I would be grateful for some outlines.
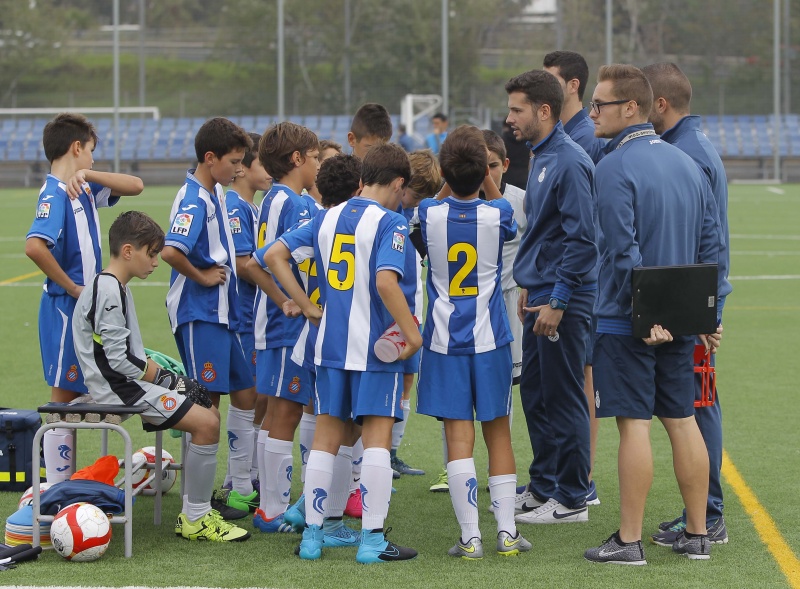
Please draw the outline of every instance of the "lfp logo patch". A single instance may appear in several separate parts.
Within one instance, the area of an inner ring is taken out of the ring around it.
[[[230,229],[233,234],[240,234],[242,230],[241,229],[241,223],[239,217],[229,217],[229,223]]]
[[[201,376],[202,380],[206,382],[213,382],[216,378],[216,373],[211,362],[206,362],[202,371]]]
[[[172,233],[176,233],[180,235],[188,235],[192,224],[194,215],[187,213],[180,213],[175,216],[171,230]]]
[[[403,233],[393,232],[392,247],[395,251],[404,252],[405,236]]]
[[[51,204],[47,202],[39,203],[36,215],[36,218],[49,218],[50,212]]]

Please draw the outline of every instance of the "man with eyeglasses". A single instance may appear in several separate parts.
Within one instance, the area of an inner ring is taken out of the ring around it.
[[[547,71],[533,70],[512,78],[506,85],[509,111],[507,120],[517,139],[527,141],[532,157],[524,204],[529,227],[521,239],[513,270],[514,279],[522,288],[518,310],[523,326],[523,353],[520,393],[534,456],[529,472],[530,484],[517,488],[515,507],[517,523],[552,524],[588,521],[587,499],[590,458],[589,410],[584,390],[584,365],[597,284],[597,261],[595,203],[593,184],[594,165],[586,152],[568,137],[559,118],[564,100],[563,91],[557,79]]]
[[[672,546],[673,551],[694,560],[710,559],[710,544],[706,533],[705,510],[708,487],[708,453],[694,417],[693,360],[694,338],[672,335],[657,324],[643,341],[632,337],[631,278],[633,267],[666,266],[702,262],[717,263],[723,243],[719,219],[709,184],[689,156],[659,138],[648,119],[653,101],[652,90],[644,74],[635,66],[615,64],[601,67],[590,109],[597,136],[611,139],[605,156],[597,166],[595,180],[598,202],[601,259],[597,306],[598,325],[594,354],[597,417],[615,417],[619,433],[620,528],[600,546],[586,551],[584,557],[593,562],[632,565],[646,565],[641,538],[646,498],[652,482],[653,461],[650,443],[650,426],[654,414],[663,422],[672,443],[674,468],[687,511],[687,527]]]

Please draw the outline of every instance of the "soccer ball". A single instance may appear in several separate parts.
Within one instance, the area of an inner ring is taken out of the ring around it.
[[[90,562],[98,559],[104,554],[110,543],[112,534],[109,519],[100,509],[93,505],[81,502],[67,506],[56,515],[51,525],[50,534],[53,546],[56,552],[66,559],[77,562]]]
[[[18,509],[32,504],[33,500],[33,487],[31,486],[24,492],[18,504]],[[52,486],[53,483],[42,482],[40,485],[40,494],[44,493],[48,489]]]
[[[150,471],[144,468],[137,470],[137,466],[147,463],[155,464],[155,447],[146,447],[138,450],[132,455],[132,487],[137,490],[146,478],[150,476]],[[177,471],[173,470],[167,470],[166,465],[176,462],[170,453],[162,449],[162,484],[162,492],[165,493],[171,489],[176,480]],[[155,495],[155,489],[149,484],[142,490],[141,494],[146,495]]]

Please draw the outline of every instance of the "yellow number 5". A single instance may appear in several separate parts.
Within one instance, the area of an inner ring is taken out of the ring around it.
[[[457,271],[450,284],[449,291],[449,296],[478,296],[478,286],[464,286],[462,283],[476,266],[477,262],[477,252],[474,246],[468,243],[461,242],[452,245],[448,251],[448,262],[459,262],[459,254],[464,254],[465,258],[463,266]]]
[[[354,285],[355,273],[355,256],[354,252],[346,251],[341,248],[345,245],[355,245],[355,236],[346,234],[336,234],[335,236],[330,258],[330,264],[344,264],[346,268],[334,269],[329,268],[327,277],[328,281],[332,288],[344,291],[351,289]],[[343,270],[345,278],[340,278]]]

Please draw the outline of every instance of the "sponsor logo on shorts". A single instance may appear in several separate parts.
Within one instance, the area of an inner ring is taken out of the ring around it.
[[[39,203],[36,215],[36,218],[49,218],[50,212],[51,204],[47,202]]]
[[[194,215],[187,213],[180,213],[175,216],[171,230],[172,233],[187,236],[189,233],[193,220]]]
[[[208,382],[213,382],[216,378],[217,375],[215,371],[211,362],[206,362],[201,373],[201,377],[203,381]]]
[[[171,411],[175,409],[177,405],[177,401],[173,398],[163,394],[160,398],[163,406],[166,411]]]
[[[298,394],[301,389],[300,377],[294,376],[288,386],[288,391],[293,394]]]
[[[78,374],[78,369],[76,365],[71,365],[69,369],[66,374],[66,378],[69,382],[73,382],[77,381],[79,373]]]
[[[392,249],[400,252],[404,252],[405,236],[403,233],[394,232],[392,242]]]

